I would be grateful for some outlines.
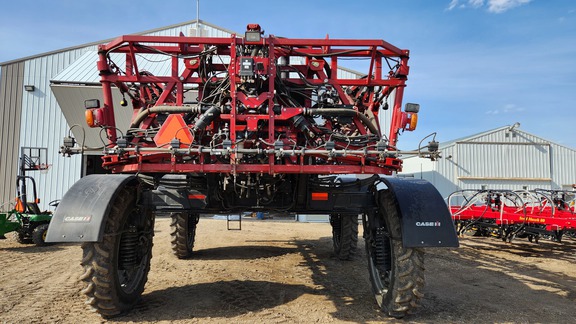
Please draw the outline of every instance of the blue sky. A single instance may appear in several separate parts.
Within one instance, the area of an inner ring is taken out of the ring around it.
[[[576,149],[576,0],[405,0],[401,1],[373,0],[342,1],[338,0],[274,1],[200,0],[200,18],[213,24],[242,33],[247,23],[259,23],[267,33],[285,37],[322,38],[329,34],[331,38],[379,38],[411,51],[410,65],[411,69],[404,100],[421,104],[418,130],[400,136],[400,148],[411,149],[426,135],[436,131],[440,141],[450,140],[517,122],[521,123],[520,129]],[[161,27],[196,19],[196,0],[178,1],[114,1],[30,0],[26,5],[13,1],[3,4],[0,13],[0,62]],[[363,69],[350,64],[350,68]]]

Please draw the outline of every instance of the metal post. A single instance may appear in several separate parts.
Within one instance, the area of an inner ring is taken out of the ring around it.
[[[196,35],[197,37],[200,36],[199,33],[199,4],[200,0],[197,0],[197,13],[196,30]]]

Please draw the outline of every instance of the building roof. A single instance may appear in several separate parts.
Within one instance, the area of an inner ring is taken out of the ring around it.
[[[509,142],[511,143],[526,142],[530,142],[538,144],[552,144],[567,149],[576,153],[576,149],[550,141],[546,139],[528,132],[519,129],[519,123],[511,125],[507,125],[482,132],[451,140],[443,142],[440,142],[439,149],[440,151],[460,143],[464,143],[483,142],[482,139],[487,139],[492,137],[498,133],[508,130],[513,131],[517,134],[519,134],[519,140]],[[403,159],[418,158],[418,156],[407,156]],[[494,142],[489,140],[486,142]]]
[[[440,149],[448,147],[458,143],[465,142],[472,142],[482,138],[485,138],[493,134],[508,130],[517,134],[522,135],[518,137],[525,140],[516,140],[515,142],[519,142],[526,141],[545,144],[553,144],[557,146],[563,147],[572,151],[576,152],[576,149],[557,143],[553,142],[542,137],[525,131],[520,129],[520,123],[516,123],[512,125],[508,125],[497,128],[483,132],[464,137],[441,143],[440,145]]]
[[[457,143],[458,142],[463,142],[472,140],[483,137],[487,135],[501,131],[511,127],[510,125],[505,125],[507,126],[503,126],[493,129],[478,133],[455,139],[449,141],[441,142],[439,148],[445,148],[453,145]]]
[[[0,66],[7,65],[41,57],[55,54],[77,49],[81,49],[87,47],[94,46],[107,43],[111,41],[116,38],[110,38],[102,40],[83,44],[38,54],[21,58],[3,62],[0,62]],[[143,35],[155,33],[161,31],[168,29],[189,25],[196,24],[196,23],[223,31],[232,34],[237,33],[204,21],[200,19],[201,20],[193,20],[162,27],[136,33],[131,33],[134,35]]]

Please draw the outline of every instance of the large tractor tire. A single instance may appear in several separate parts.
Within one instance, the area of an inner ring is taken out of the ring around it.
[[[330,223],[332,227],[333,250],[336,257],[341,260],[351,260],[356,253],[358,240],[358,215],[354,214],[332,214],[330,217]]]
[[[196,229],[199,218],[199,214],[179,213],[173,213],[171,216],[171,240],[172,250],[175,256],[180,259],[185,259],[192,256],[195,239]]]
[[[152,213],[141,210],[137,205],[137,191],[133,188],[123,188],[111,203],[112,207],[106,219],[104,236],[102,242],[88,242],[82,244],[83,254],[82,265],[85,273],[79,278],[87,284],[82,292],[87,296],[87,303],[103,317],[108,318],[119,315],[131,309],[139,300],[144,289],[150,267],[150,261],[152,257],[153,231],[154,218]]]
[[[32,242],[38,246],[44,246],[49,245],[49,244],[45,242],[46,238],[46,234],[48,229],[49,224],[40,224],[34,228],[32,235]]]
[[[364,228],[369,274],[373,292],[381,311],[392,317],[401,318],[417,308],[423,295],[421,291],[424,285],[424,252],[420,249],[403,247],[401,226],[397,203],[392,194],[388,190],[379,192],[378,203],[379,207],[378,211],[364,216]]]

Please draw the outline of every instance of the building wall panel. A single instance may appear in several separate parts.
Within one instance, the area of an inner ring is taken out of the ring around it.
[[[557,145],[552,145],[552,169],[554,170],[553,177],[553,185],[559,188],[568,188],[576,184],[576,151],[572,149],[563,146]]]
[[[81,57],[87,62],[77,65],[84,70],[73,70],[75,79],[85,80],[88,76],[92,77],[96,68],[96,56],[82,56],[89,51],[95,52],[97,45],[93,43],[86,46],[66,49],[7,63],[2,66],[0,78],[1,125],[0,136],[0,148],[3,152],[0,156],[0,202],[13,201],[16,191],[15,184],[20,146],[48,147],[48,163],[53,165],[48,173],[31,172],[30,175],[36,178],[40,197],[42,200],[41,209],[48,209],[47,203],[52,200],[61,198],[70,186],[80,178],[82,166],[80,156],[65,158],[59,155],[58,150],[64,136],[68,134],[69,127],[50,87],[50,81]],[[147,33],[149,35],[164,35],[177,36],[181,33],[188,36],[191,28],[195,23],[171,26]],[[200,23],[206,37],[229,37],[231,33]],[[35,92],[23,91],[23,84],[35,85]]]
[[[482,143],[474,144],[470,143],[457,143],[457,164],[459,165],[458,178],[496,178],[503,179],[515,178],[528,180],[537,178],[540,179],[551,179],[550,160],[550,149],[549,145],[510,143]]]
[[[22,100],[24,81],[24,63],[20,62],[2,66],[0,78],[0,174],[0,205],[4,205],[0,208],[0,212],[9,209],[16,195],[16,176],[18,172],[18,165],[20,132],[18,126],[21,120]]]
[[[47,163],[52,165],[48,173],[32,172],[28,174],[35,178],[37,182],[39,195],[41,199],[40,209],[48,209],[48,202],[56,199],[60,199],[69,187],[80,178],[81,172],[80,157],[65,158],[59,154],[58,150],[62,142],[63,137],[68,134],[69,127],[50,88],[50,79],[70,65],[73,61],[84,53],[85,49],[78,49],[34,58],[24,62],[24,83],[34,85],[36,89],[32,92],[25,92],[22,96],[22,119],[20,125],[20,147],[48,147]]]
[[[425,179],[433,183],[445,198],[453,191],[464,189],[525,189],[529,190],[538,188],[549,189],[571,188],[572,184],[576,184],[576,150],[556,144],[518,129],[511,131],[507,126],[499,129],[462,139],[449,142],[440,147],[442,158],[431,164],[419,163],[413,158],[409,158],[402,172],[404,176],[408,175]]]

